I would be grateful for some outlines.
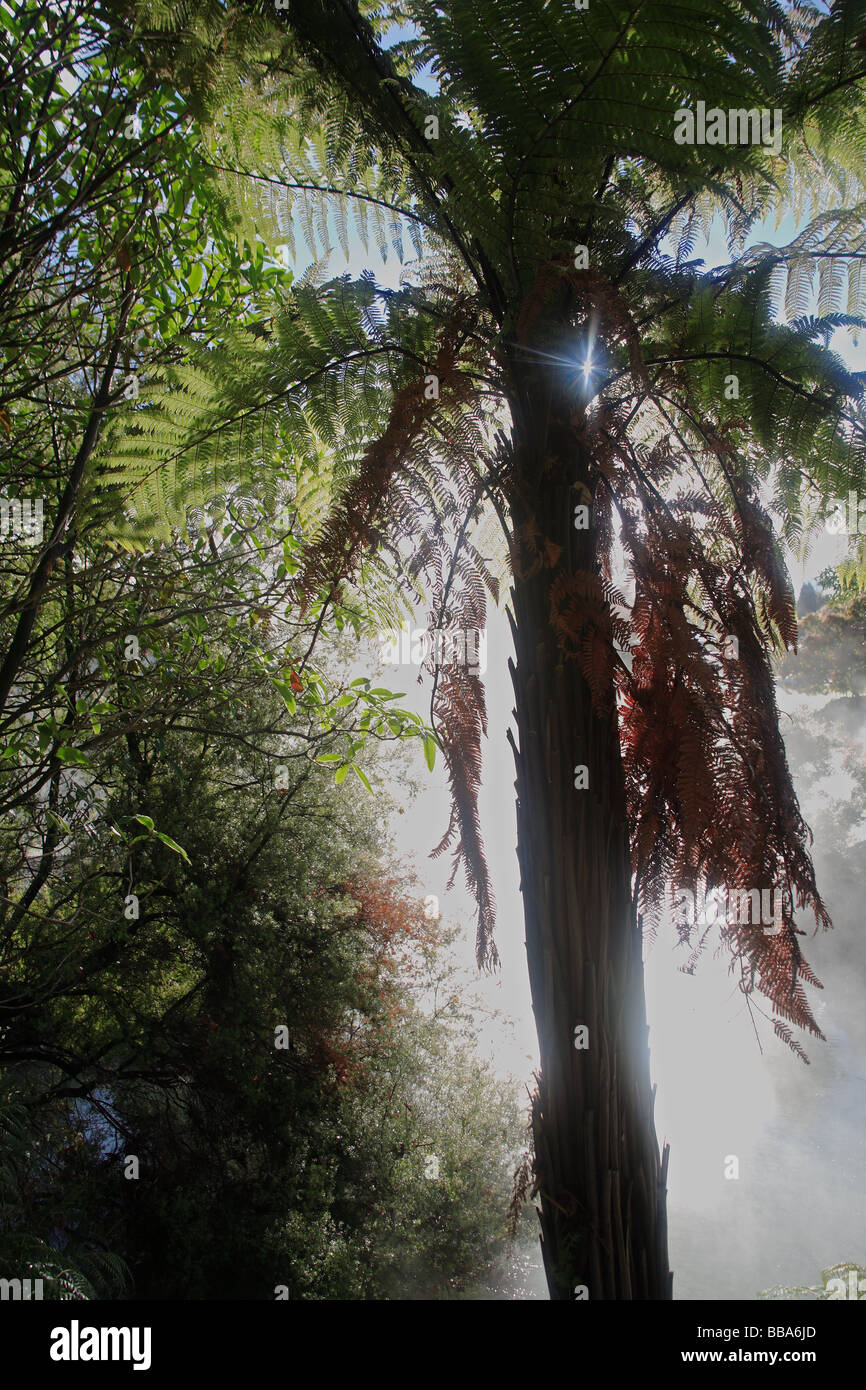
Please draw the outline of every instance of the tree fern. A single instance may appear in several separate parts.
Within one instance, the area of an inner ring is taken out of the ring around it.
[[[745,667],[727,670],[761,686],[727,694],[739,710],[769,697],[760,644],[793,641],[792,599],[782,580],[770,521],[760,517],[757,489],[772,478],[796,528],[803,470],[826,496],[863,479],[861,380],[815,340],[818,321],[828,331],[845,311],[856,328],[862,310],[846,266],[858,258],[865,225],[860,204],[821,208],[790,246],[742,248],[750,226],[779,207],[816,138],[825,144],[825,189],[844,145],[848,196],[858,180],[853,158],[861,116],[843,116],[838,95],[858,82],[858,56],[840,48],[839,37],[851,16],[842,6],[823,18],[764,4],[659,5],[635,23],[624,5],[579,11],[514,0],[491,6],[460,0],[445,10],[427,0],[406,7],[416,32],[386,52],[359,8],[320,3],[288,6],[285,29],[310,69],[278,75],[302,136],[266,173],[289,184],[328,178],[338,200],[363,193],[370,169],[381,173],[376,194],[416,215],[431,249],[449,245],[478,318],[464,344],[464,363],[493,395],[531,353],[545,350],[563,365],[592,347],[596,370],[580,404],[599,473],[592,494],[607,535],[624,539],[639,586],[679,567],[678,589],[691,617],[664,663],[697,662],[684,729],[710,721],[696,742],[684,731],[675,801],[700,774],[717,787],[717,767],[746,766],[746,750],[729,741],[723,704],[701,712],[716,670],[706,663],[733,623],[750,655]],[[355,547],[379,534],[391,508],[389,532],[395,539],[420,522],[397,501],[399,481],[430,447],[421,427],[392,455],[387,442],[403,426],[410,399],[421,402],[420,375],[415,397],[399,386],[381,442],[360,459],[359,492],[345,492],[312,560],[314,576],[348,574]],[[674,113],[703,95],[713,107],[783,111],[782,158],[760,145],[720,145],[710,151],[673,141]],[[633,764],[635,869],[646,896],[651,878],[693,862],[686,842],[652,868],[643,858],[646,779],[656,758],[646,750]],[[736,258],[713,273],[689,263],[695,232],[721,212]],[[574,651],[594,683],[602,652],[577,598],[569,599]],[[539,342],[537,328],[557,297],[574,305],[573,345]],[[715,507],[713,532],[670,511],[679,493],[697,485]],[[506,513],[532,520],[532,500],[510,494],[506,463],[481,478]],[[745,543],[748,556],[736,602],[719,588]],[[795,835],[787,865],[814,900],[814,884]],[[711,831],[710,799],[683,807],[684,825]],[[524,522],[515,529],[512,561],[526,570]],[[655,806],[653,841],[661,845],[674,824]],[[781,1005],[781,977],[767,958],[762,979]],[[312,133],[331,118],[346,137],[327,143]],[[429,64],[439,91],[431,98],[413,80]],[[752,735],[780,756],[767,722],[759,722]],[[654,618],[647,659],[658,663],[661,631]],[[574,257],[581,242],[591,248],[591,269],[583,272]],[[785,297],[791,328],[773,322],[780,294]],[[673,263],[658,246],[667,232],[678,250]],[[308,221],[308,254],[317,250],[315,219]],[[429,116],[438,117],[438,138],[424,138]],[[364,122],[363,136],[352,135],[350,109]],[[734,949],[749,956],[761,943],[739,941]],[[473,782],[453,765],[455,789]],[[759,796],[752,809],[760,820],[768,809]],[[780,764],[778,798],[789,798]],[[641,661],[621,678],[630,689]],[[397,168],[393,190],[383,179]]]

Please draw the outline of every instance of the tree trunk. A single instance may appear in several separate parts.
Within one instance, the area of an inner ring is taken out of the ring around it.
[[[551,1299],[633,1300],[670,1298],[665,1202],[667,1147],[660,1162],[653,1115],[640,929],[633,902],[622,761],[612,684],[607,713],[596,711],[577,657],[564,654],[550,619],[550,585],[561,575],[598,574],[593,530],[575,530],[574,506],[589,499],[578,487],[593,484],[588,438],[574,375],[535,366],[512,360],[513,476],[512,519],[519,536],[512,593],[516,666],[511,663],[520,749],[512,742],[516,764],[518,845],[529,973],[541,1062],[534,1128],[543,1254]],[[588,768],[588,788],[576,788],[575,768]]]

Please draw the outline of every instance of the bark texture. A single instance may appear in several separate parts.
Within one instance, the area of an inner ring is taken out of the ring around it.
[[[613,691],[605,715],[596,710],[577,658],[565,656],[550,620],[550,587],[565,566],[571,574],[597,573],[593,531],[574,529],[574,509],[593,482],[585,423],[566,375],[524,359],[512,363],[514,482],[512,517],[518,534],[541,533],[531,546],[518,544],[512,595],[516,665],[511,665],[519,746],[515,744],[518,844],[529,973],[541,1063],[534,1127],[544,1263],[552,1299],[661,1300],[672,1297],[672,1276],[668,1267],[665,1198],[668,1147],[660,1159],[653,1114],[640,930],[633,903],[622,762]],[[588,768],[588,789],[575,788],[575,768]],[[586,1048],[576,1046],[575,1028],[587,1028]],[[549,542],[543,563],[535,552]]]

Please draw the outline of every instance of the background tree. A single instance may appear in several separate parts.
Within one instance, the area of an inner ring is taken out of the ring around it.
[[[273,1298],[277,1289],[305,1298],[457,1297],[501,1250],[521,1120],[513,1088],[495,1081],[480,1060],[452,968],[440,965],[443,932],[406,888],[383,871],[385,801],[361,784],[377,777],[368,752],[366,774],[341,787],[360,740],[398,743],[406,719],[363,679],[349,686],[310,672],[293,685],[263,674],[265,648],[286,646],[281,622],[256,603],[273,574],[258,571],[268,527],[260,521],[259,549],[214,530],[210,563],[191,566],[190,583],[163,594],[170,555],[190,565],[197,544],[164,545],[161,589],[149,589],[146,561],[123,554],[117,562],[138,575],[138,631],[148,631],[152,596],[161,618],[135,671],[111,667],[108,693],[127,714],[128,728],[93,744],[55,811],[63,832],[50,868],[28,898],[28,878],[9,884],[2,962],[5,1189],[0,1255],[5,1275],[47,1277],[47,1297]],[[205,600],[190,620],[196,582]]]
[[[810,821],[826,861],[825,874],[844,902],[859,906],[859,889],[866,866],[862,819],[863,798],[866,793],[866,771],[863,766],[864,692],[866,685],[866,637],[863,598],[841,589],[819,610],[802,619],[798,654],[787,654],[775,662],[780,684],[789,705],[798,695],[830,697],[817,706],[813,697],[802,707],[795,706],[785,738],[791,761],[806,785],[824,790]],[[828,585],[833,571],[821,577]],[[851,941],[852,960],[857,946]]]

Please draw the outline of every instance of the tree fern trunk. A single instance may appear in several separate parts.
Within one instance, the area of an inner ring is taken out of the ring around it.
[[[519,748],[512,742],[516,759],[518,844],[530,980],[541,1062],[534,1126],[544,1262],[552,1299],[670,1299],[672,1278],[668,1270],[665,1195],[667,1148],[660,1163],[653,1116],[640,932],[632,900],[623,770],[612,687],[608,714],[597,713],[577,658],[564,656],[550,620],[550,587],[565,567],[573,575],[596,572],[592,531],[574,529],[574,507],[582,500],[574,485],[592,482],[586,434],[567,382],[523,364],[515,366],[511,398],[514,427],[513,521],[525,537],[538,527],[540,546],[549,541],[542,567],[533,572],[533,545],[518,546],[513,597],[516,666],[512,664]],[[588,767],[588,790],[575,788],[575,767]],[[588,1029],[586,1049],[575,1047],[576,1026]]]

